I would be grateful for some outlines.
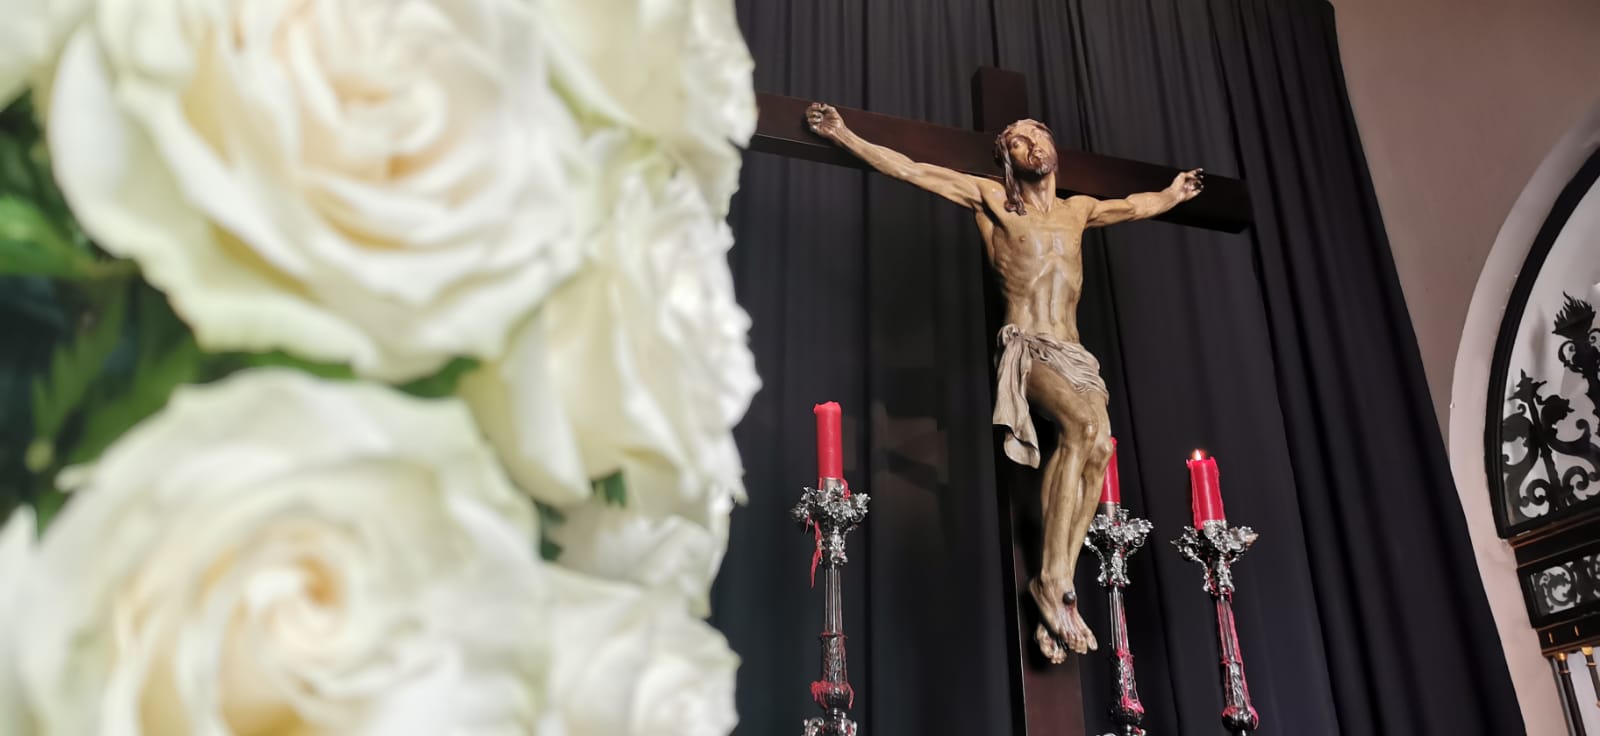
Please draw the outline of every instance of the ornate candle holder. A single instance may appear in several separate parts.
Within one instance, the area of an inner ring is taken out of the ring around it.
[[[1217,620],[1224,690],[1224,708],[1221,715],[1223,725],[1233,733],[1245,735],[1259,727],[1259,715],[1251,704],[1231,602],[1234,586],[1231,568],[1259,536],[1248,526],[1230,527],[1225,520],[1211,520],[1203,522],[1203,530],[1185,527],[1181,536],[1172,543],[1186,559],[1202,564],[1205,569],[1205,589],[1213,598]]]
[[[791,511],[791,517],[816,536],[817,546],[812,569],[814,585],[817,566],[822,566],[825,597],[825,615],[824,630],[819,636],[821,643],[821,679],[811,684],[812,699],[824,710],[824,716],[808,719],[804,724],[804,736],[855,736],[858,726],[847,716],[855,698],[848,677],[842,615],[841,568],[847,561],[845,550],[845,536],[865,519],[870,498],[867,494],[850,492],[842,479],[824,477],[821,489],[806,488],[800,501]]]
[[[1100,570],[1097,581],[1108,592],[1115,696],[1115,704],[1111,713],[1113,720],[1120,728],[1120,734],[1108,734],[1104,736],[1144,736],[1145,732],[1141,727],[1144,710],[1139,698],[1126,621],[1123,589],[1128,585],[1127,559],[1143,545],[1153,526],[1147,520],[1131,516],[1116,503],[1102,503],[1088,530],[1085,545],[1099,558]]]

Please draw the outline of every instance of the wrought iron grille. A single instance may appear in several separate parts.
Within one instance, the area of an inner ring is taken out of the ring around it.
[[[1567,295],[1553,326],[1553,333],[1562,338],[1557,354],[1566,371],[1578,375],[1584,387],[1582,393],[1568,397],[1551,389],[1549,380],[1535,380],[1524,371],[1507,397],[1506,412],[1500,423],[1501,469],[1500,505],[1512,530],[1569,515],[1582,507],[1599,506],[1600,490],[1600,405],[1600,329],[1595,328],[1596,311],[1590,303]]]

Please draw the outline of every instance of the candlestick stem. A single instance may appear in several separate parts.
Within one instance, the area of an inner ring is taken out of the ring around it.
[[[1585,658],[1593,687],[1593,691],[1596,695],[1596,706],[1600,708],[1600,671],[1597,671],[1597,665],[1595,655],[1592,647],[1583,647],[1581,651]]]
[[[843,627],[842,614],[842,595],[840,573],[838,567],[831,566],[824,568],[825,618],[825,631],[842,632]]]
[[[1126,621],[1124,589],[1129,583],[1127,572],[1127,559],[1143,545],[1152,527],[1148,520],[1132,517],[1116,503],[1102,503],[1099,511],[1092,521],[1084,545],[1095,553],[1100,563],[1100,573],[1096,581],[1107,590],[1112,641],[1111,662],[1113,674],[1114,704],[1111,710],[1112,721],[1120,728],[1122,736],[1144,736],[1145,732],[1141,727],[1144,710],[1139,698]]]
[[[1249,527],[1230,527],[1225,520],[1204,521],[1202,530],[1186,526],[1181,536],[1172,543],[1185,558],[1200,564],[1205,568],[1204,588],[1213,599],[1217,624],[1224,702],[1221,720],[1229,731],[1243,736],[1258,729],[1260,719],[1250,700],[1236,624],[1231,604],[1235,586],[1231,571],[1232,566],[1259,536]]]
[[[1558,684],[1561,689],[1560,698],[1566,712],[1570,736],[1586,736],[1586,731],[1582,711],[1571,674],[1566,653],[1557,653],[1552,662],[1556,668]]]
[[[824,477],[821,489],[806,488],[800,501],[791,511],[791,517],[816,537],[817,547],[813,565],[821,566],[824,591],[824,629],[819,635],[821,654],[821,678],[811,684],[811,696],[825,714],[804,722],[804,736],[856,736],[858,726],[847,716],[854,699],[854,691],[849,683],[842,610],[841,568],[847,561],[845,550],[845,536],[865,519],[870,498],[864,493],[849,493],[842,479]]]

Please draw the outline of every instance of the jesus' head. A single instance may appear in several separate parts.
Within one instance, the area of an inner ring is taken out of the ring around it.
[[[1006,209],[1017,214],[1026,214],[1025,207],[1022,200],[1020,179],[1036,181],[1056,171],[1058,160],[1052,133],[1044,124],[1032,119],[1024,119],[1011,124],[998,135],[995,142],[995,161],[1003,167],[1007,198]]]

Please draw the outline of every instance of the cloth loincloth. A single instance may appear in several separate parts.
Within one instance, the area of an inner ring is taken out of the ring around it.
[[[1099,373],[1100,366],[1096,358],[1079,344],[1063,342],[1052,337],[1024,332],[1015,325],[1005,325],[997,338],[1003,351],[999,359],[997,397],[992,424],[1005,427],[1004,452],[1014,462],[1037,469],[1041,455],[1035,426],[1031,418],[1027,392],[1027,380],[1035,360],[1046,365],[1067,380],[1078,393],[1098,393],[1103,400],[1108,400],[1108,390]]]

